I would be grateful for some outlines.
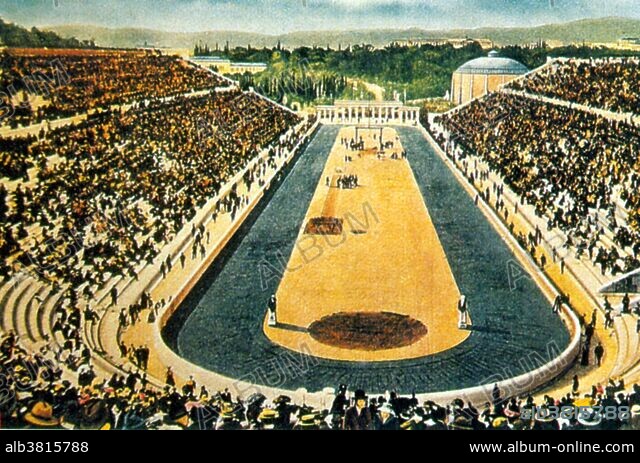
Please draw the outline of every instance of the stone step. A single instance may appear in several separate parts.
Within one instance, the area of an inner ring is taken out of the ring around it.
[[[9,296],[9,294],[13,289],[14,284],[13,280],[9,279],[10,280],[3,280],[2,284],[0,284],[0,331],[5,331],[3,322],[4,314],[6,306],[6,301]]]
[[[38,309],[44,302],[49,291],[49,289],[45,284],[40,284],[39,288],[27,305],[27,312],[26,316],[27,320],[27,332],[29,339],[35,342],[45,341],[45,338],[40,333],[38,329]]]
[[[28,331],[27,306],[35,294],[38,290],[40,286],[38,281],[34,279],[30,279],[27,287],[16,296],[12,310],[13,312],[13,321],[15,329],[17,333],[23,341],[28,343],[32,342],[28,335]]]
[[[614,318],[614,325],[618,339],[618,354],[614,368],[611,373],[612,376],[621,376],[636,364],[637,360],[638,337],[635,334],[635,325],[632,331],[630,325],[632,322],[630,316],[626,315],[622,315]]]
[[[31,283],[31,279],[28,277],[24,277],[19,279],[14,279],[12,282],[12,287],[8,290],[3,299],[0,303],[3,307],[2,326],[4,331],[16,330],[14,317],[15,305],[16,305],[15,301],[18,296],[28,288]]]
[[[37,324],[39,337],[44,338],[49,337],[50,341],[59,345],[56,340],[51,331],[54,315],[54,309],[62,296],[62,292],[56,292],[50,291],[42,303],[38,306],[37,313]]]

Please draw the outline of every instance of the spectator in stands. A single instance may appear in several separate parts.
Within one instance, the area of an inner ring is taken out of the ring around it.
[[[519,96],[498,92],[437,119],[429,127],[449,156],[461,162],[481,160],[503,177],[505,182],[521,199],[534,207],[537,215],[546,220],[549,229],[558,228],[567,238],[565,247],[574,250],[576,258],[581,258],[586,250],[593,265],[599,266],[602,274],[616,275],[640,267],[640,182],[640,176],[635,167],[635,154],[640,148],[640,128],[626,122],[607,119],[594,114]],[[477,168],[471,175],[480,189],[486,184]],[[626,222],[618,219],[621,204],[629,210]],[[524,238],[523,244],[537,254],[540,240],[529,245]],[[563,256],[560,261],[561,273],[566,269]],[[487,188],[486,199],[491,194]]]
[[[616,112],[636,112],[640,106],[640,60],[636,57],[630,58],[609,58],[582,60],[573,59],[563,62],[554,63],[543,70],[529,76],[525,79],[516,81],[509,85],[511,89],[578,103],[584,105]]]
[[[379,415],[376,424],[376,429],[381,430],[400,430],[399,422],[395,416],[395,413],[391,405],[387,404],[383,404],[378,410]]]
[[[12,96],[10,111],[11,116],[4,119],[15,127],[18,123],[27,125],[41,120],[72,116],[92,110],[105,109],[112,105],[130,103],[151,98],[161,98],[228,85],[222,78],[204,69],[186,62],[174,56],[164,55],[157,51],[145,50],[56,50],[7,48],[0,54],[0,88],[4,93]]]

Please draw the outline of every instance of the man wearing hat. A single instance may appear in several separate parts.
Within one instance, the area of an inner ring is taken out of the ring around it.
[[[316,414],[306,414],[308,415],[303,415],[293,428],[295,430],[318,430],[320,429],[316,422]]]
[[[434,401],[428,401],[423,404],[423,408],[425,413],[424,420],[425,430],[447,430],[447,424],[446,426],[447,416],[447,411],[445,408],[438,406]]]
[[[557,419],[553,416],[549,409],[547,405],[542,406],[537,408],[537,410],[534,414],[534,422],[531,428],[532,430],[553,431],[560,430],[560,426]]]
[[[291,414],[295,412],[296,407],[290,404],[291,398],[285,395],[280,395],[273,400],[274,405],[276,410],[278,414],[278,426],[282,428],[282,429],[286,429],[290,427],[290,420]]]
[[[76,429],[101,430],[108,430],[113,428],[114,419],[112,414],[104,400],[97,398],[91,398],[77,411],[76,415],[71,421]]]
[[[229,406],[225,406],[220,410],[219,419],[215,428],[217,430],[239,430],[243,429],[241,424],[235,417],[233,408]]]
[[[253,429],[268,430],[274,430],[279,428],[278,421],[279,415],[277,411],[269,408],[264,408],[258,417],[258,421]]]
[[[594,350],[595,357],[596,359],[596,363],[598,367],[601,366],[602,360],[604,356],[604,348],[601,343],[598,343]]]
[[[275,294],[273,294],[270,298],[268,305],[268,325],[271,326],[277,326],[276,310],[277,306],[277,299]]]
[[[367,396],[363,390],[356,390],[354,398],[354,404],[352,407],[348,408],[345,414],[344,429],[349,430],[368,430],[372,429],[373,421],[369,407],[367,407]]]
[[[509,425],[508,419],[503,416],[498,417],[494,418],[491,424],[491,429],[494,430],[510,430]]]
[[[577,425],[572,428],[578,430],[589,430],[600,429],[601,424],[603,419],[602,414],[598,409],[588,407],[584,407],[579,409],[577,420]]]
[[[466,329],[468,322],[468,312],[467,299],[465,295],[462,295],[459,300],[458,303],[459,321],[458,325],[460,329]]]
[[[53,415],[53,407],[47,402],[43,401],[39,401],[34,403],[28,412],[22,417],[26,428],[47,428],[49,429],[60,428],[60,420]]]
[[[183,402],[175,402],[171,404],[168,415],[165,417],[164,424],[159,427],[160,430],[184,430],[189,428],[192,423],[188,412]]]
[[[336,414],[340,415],[344,414],[345,409],[348,405],[348,400],[346,397],[347,386],[344,384],[340,384],[338,391],[332,405],[330,412],[332,414]]]
[[[640,405],[640,385],[636,384],[632,385],[633,391],[634,392],[630,394],[628,398],[630,406],[636,405]]]
[[[400,428],[399,422],[395,415],[394,411],[390,404],[384,403],[378,410],[378,417],[376,425],[376,429],[381,430],[399,430]]]

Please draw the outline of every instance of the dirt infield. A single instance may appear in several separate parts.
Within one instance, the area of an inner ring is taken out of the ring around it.
[[[339,190],[337,184],[338,176],[334,175],[330,181],[330,187],[327,193],[322,211],[322,217],[334,217],[336,213],[338,202],[339,194]]]
[[[234,237],[222,258],[209,269],[189,295],[163,337],[188,363],[170,362],[185,380],[198,366],[230,379],[232,388],[237,380],[294,391],[303,388],[310,392],[342,384],[371,391],[383,391],[391,387],[403,394],[461,389],[491,382],[502,375],[519,376],[547,363],[554,352],[566,348],[569,338],[563,321],[551,312],[551,302],[532,279],[522,278],[514,290],[506,265],[519,259],[434,150],[418,129],[397,128],[410,161],[372,158],[363,163],[354,162],[362,188],[341,191],[340,216],[345,217],[345,236],[304,236],[305,218],[319,216],[326,191],[326,168],[341,127],[324,126],[287,175],[251,221]],[[371,351],[328,346],[314,339],[307,329],[313,322],[340,312],[384,312],[404,313],[426,325],[428,333],[409,346]],[[467,296],[473,324],[470,331],[458,331],[455,306],[442,295],[452,293],[442,262],[450,267],[456,286]],[[272,331],[264,326],[266,308],[272,294],[277,294],[280,324]],[[452,348],[452,334],[471,334]],[[344,299],[337,299],[335,288],[345,288]],[[284,292],[283,278],[295,278]],[[409,186],[417,184],[421,201]],[[437,258],[446,250],[447,261]],[[411,174],[406,182],[397,176]],[[364,200],[369,222],[363,215]],[[392,236],[385,245],[382,236]],[[422,357],[420,352],[436,352]]]
[[[264,326],[265,333],[271,341],[293,350],[307,345],[316,356],[329,359],[359,361],[383,361],[416,358],[441,352],[456,346],[469,336],[469,331],[458,329],[456,304],[460,294],[448,262],[408,161],[401,158],[402,146],[395,130],[387,127],[382,131],[384,143],[392,141],[394,146],[378,156],[380,129],[358,129],[358,137],[364,141],[364,150],[351,151],[339,141],[345,137],[348,141],[355,136],[355,128],[343,128],[339,134],[306,214],[305,224],[316,217],[330,216],[344,221],[342,235],[305,234],[306,226],[301,231],[276,294],[278,325],[274,327]],[[375,331],[381,312],[391,312],[415,321],[416,325],[402,325],[408,332],[377,337],[366,333],[370,329]],[[340,176],[358,176],[358,186],[350,188],[339,188],[337,180]],[[336,314],[343,314],[340,319],[347,323],[343,329],[329,330],[327,326],[338,326],[330,322]],[[371,321],[362,331],[353,330],[348,323]],[[344,314],[359,314],[374,313],[373,318],[344,318]],[[420,331],[419,326],[430,328],[428,333]],[[362,152],[372,152],[371,156],[363,156]]]

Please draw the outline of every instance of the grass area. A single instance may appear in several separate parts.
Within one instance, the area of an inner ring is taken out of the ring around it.
[[[420,106],[422,111],[429,113],[443,113],[448,111],[454,108],[455,106],[450,100],[442,98],[434,98],[428,99],[409,102],[414,105]]]
[[[425,45],[413,47],[392,45],[382,48],[377,48],[370,45],[355,45],[343,49],[299,47],[293,50],[285,50],[280,47],[256,49],[249,46],[231,49],[215,50],[199,47],[195,50],[196,54],[218,55],[236,61],[263,62],[268,63],[268,70],[257,76],[235,76],[246,86],[251,86],[280,102],[295,101],[302,105],[327,103],[334,99],[358,97],[362,91],[364,100],[371,95],[359,88],[354,91],[348,87],[347,79],[373,83],[383,88],[388,99],[392,98],[394,94],[409,100],[443,97],[450,88],[452,73],[460,66],[471,59],[486,56],[488,50],[482,48],[476,41],[463,47],[455,48],[451,45]],[[639,55],[639,52],[601,47],[573,46],[550,48],[545,45],[537,48],[509,46],[500,49],[500,55],[518,60],[530,69],[543,65],[549,56],[586,58],[590,57]]]

